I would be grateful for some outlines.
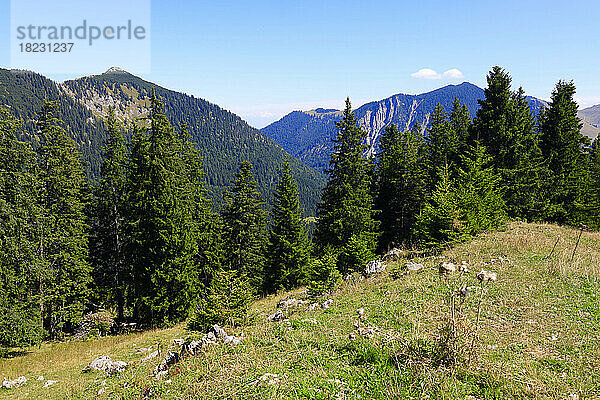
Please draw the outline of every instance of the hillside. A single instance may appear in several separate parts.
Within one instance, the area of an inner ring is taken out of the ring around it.
[[[364,280],[356,279],[343,282],[332,295],[317,300],[321,304],[331,298],[331,307],[308,311],[306,306],[283,308],[286,320],[278,322],[265,321],[265,316],[274,312],[280,299],[288,296],[300,299],[303,295],[300,290],[263,299],[253,304],[250,325],[235,328],[225,327],[227,333],[245,337],[238,346],[221,344],[209,346],[202,353],[179,362],[160,381],[149,377],[159,358],[143,363],[139,361],[160,343],[163,351],[176,339],[194,335],[181,327],[80,342],[48,343],[0,361],[0,370],[6,378],[27,377],[29,382],[16,389],[0,389],[0,398],[145,398],[168,399],[192,398],[279,399],[424,399],[590,399],[600,397],[600,338],[597,333],[600,328],[600,234],[584,232],[571,262],[580,231],[553,225],[512,222],[503,230],[482,235],[436,257],[414,254],[413,261],[423,263],[424,270],[416,274],[398,275],[395,265],[405,266],[407,259],[388,263],[387,271]],[[131,362],[123,374],[108,377],[99,372],[83,374],[80,369],[101,354]],[[453,319],[458,338],[458,354],[464,356],[458,363],[443,362],[444,341],[440,329]],[[470,274],[442,277],[437,273],[441,260],[470,262]],[[497,272],[497,280],[481,286],[473,276],[482,269]],[[471,293],[464,302],[450,294],[466,282]],[[449,314],[449,301],[459,304],[454,315]],[[363,307],[365,319],[359,322],[357,311]],[[46,380],[58,380],[52,385],[43,389]]]
[[[578,114],[581,119],[583,124],[582,133],[589,137],[593,139],[597,136],[600,131],[600,105],[596,105],[582,110],[579,110]]]
[[[58,84],[38,74],[31,72],[0,70],[0,104],[8,108],[17,116],[25,120],[26,138],[37,144],[35,119],[44,99],[58,101],[63,120],[82,152],[88,175],[92,180],[97,176],[101,162],[101,149],[104,138],[103,118],[106,114],[109,106],[114,106],[119,118],[126,122],[139,122],[148,114],[148,99],[153,90],[163,103],[165,111],[173,126],[178,127],[186,123],[192,135],[192,140],[198,144],[203,156],[209,194],[218,206],[221,202],[223,193],[232,181],[241,161],[248,160],[252,162],[261,193],[270,200],[272,187],[276,180],[286,152],[279,145],[256,129],[251,127],[237,116],[207,101],[163,88],[117,68],[111,68],[105,73],[64,82]],[[309,215],[313,214],[325,180],[322,174],[309,168],[295,158],[291,158],[292,170],[299,183],[301,203]]]
[[[433,91],[417,95],[397,94],[385,99],[368,103],[361,106],[354,110],[358,123],[367,133],[367,143],[370,147],[370,153],[376,151],[379,139],[385,127],[393,123],[404,129],[410,128],[416,123],[426,126],[433,111],[438,103],[442,105],[446,111],[451,110],[454,99],[457,98],[466,105],[472,118],[479,107],[478,100],[484,99],[484,90],[468,82],[457,85],[449,85]],[[328,110],[319,109],[306,112],[302,111],[295,111],[262,129],[262,132],[280,144],[284,149],[300,159],[310,166],[321,171],[328,167],[329,155],[333,148],[331,141],[337,131],[335,123],[340,120],[341,113],[336,110]],[[527,97],[533,114],[537,114],[544,102],[532,97]]]

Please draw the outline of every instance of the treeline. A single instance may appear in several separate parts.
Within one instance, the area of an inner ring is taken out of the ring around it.
[[[309,259],[309,241],[299,202],[298,186],[292,176],[290,163],[285,161],[275,193],[270,232],[267,228],[266,208],[249,162],[242,162],[219,215],[215,213],[207,196],[201,155],[184,123],[178,130],[172,127],[159,100],[153,95],[148,120],[134,127],[121,126],[112,108],[106,121],[107,137],[99,179],[93,187],[88,185],[76,144],[62,126],[56,103],[46,102],[38,118],[39,146],[34,150],[30,143],[18,140],[20,122],[2,109],[0,118],[0,347],[29,345],[45,338],[59,338],[74,331],[84,314],[103,309],[114,310],[117,323],[134,322],[143,327],[161,326],[189,319],[190,328],[201,329],[218,322],[240,323],[244,320],[249,301],[258,296],[284,287],[288,288],[301,283],[300,267]]]
[[[455,243],[497,226],[511,218],[600,228],[600,151],[598,139],[592,144],[581,135],[572,82],[558,82],[548,105],[535,120],[521,88],[512,92],[510,75],[496,66],[490,73],[481,107],[472,121],[466,107],[456,100],[450,111],[437,106],[428,129],[416,126],[405,132],[393,124],[385,130],[376,159],[365,158],[365,132],[358,127],[349,99],[339,124],[330,164],[328,182],[322,194],[314,235],[311,242],[298,200],[299,189],[287,161],[279,173],[270,214],[258,189],[251,162],[243,161],[218,213],[208,200],[201,156],[185,124],[173,128],[159,100],[152,95],[150,115],[144,125],[122,127],[111,110],[105,123],[107,136],[99,180],[93,187],[87,184],[77,147],[59,121],[56,104],[47,101],[38,118],[39,148],[18,140],[19,122],[2,110],[0,124],[0,347],[21,346],[72,333],[84,314],[102,309],[114,310],[117,322],[134,322],[143,327],[161,326],[186,320],[190,329],[204,329],[214,323],[242,324],[247,321],[247,310],[252,298],[305,284],[313,295],[330,290],[342,274],[361,273],[375,254],[397,246],[440,246]]]

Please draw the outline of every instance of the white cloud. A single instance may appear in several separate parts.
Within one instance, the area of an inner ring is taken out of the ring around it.
[[[464,77],[463,73],[459,70],[455,68],[454,68],[444,72],[442,76],[445,78],[452,79],[463,79]]]
[[[411,74],[411,77],[419,79],[439,80],[440,79],[460,79],[464,78],[463,73],[459,70],[455,68],[446,71],[442,74],[437,73],[435,70],[428,68],[423,68],[414,73]]]
[[[440,79],[443,77],[435,71],[435,70],[427,68],[423,68],[414,73],[411,74],[411,77],[421,79]]]

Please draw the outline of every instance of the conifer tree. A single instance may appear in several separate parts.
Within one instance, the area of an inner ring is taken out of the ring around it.
[[[317,254],[322,255],[327,247],[340,250],[350,243],[351,239],[360,243],[363,249],[372,255],[375,248],[377,238],[376,223],[373,217],[372,174],[373,166],[371,160],[363,157],[366,149],[364,142],[366,134],[358,125],[349,100],[347,98],[342,120],[336,124],[338,128],[338,133],[334,143],[334,151],[331,156],[328,182],[323,192],[322,199],[318,207],[318,217],[315,234],[315,242],[317,246]],[[337,265],[341,273],[361,269],[362,265]]]
[[[172,128],[168,119],[162,111],[162,103],[153,95],[151,101],[150,127],[146,130],[136,129],[133,136],[128,185],[127,228],[127,241],[125,251],[132,270],[132,288],[128,295],[134,318],[143,324],[158,325],[171,321],[179,321],[187,318],[202,289],[197,261],[198,252],[198,225],[194,219],[198,214],[194,204],[198,199],[192,188],[193,177],[184,159],[192,156],[187,154],[179,134]]]
[[[289,161],[285,159],[279,182],[275,190],[272,214],[272,223],[267,254],[267,261],[265,271],[265,292],[275,292],[282,288],[288,290],[297,286],[303,279],[303,269],[308,262],[309,244],[305,225],[302,219],[302,211],[299,205],[298,188],[290,169]]]
[[[600,230],[600,139],[597,137],[591,145],[589,157],[589,170],[588,183],[590,199],[589,204],[589,214],[587,220],[587,224],[591,229]]]
[[[39,308],[36,302],[36,277],[38,273],[39,260],[37,256],[37,241],[31,228],[35,225],[38,212],[36,201],[38,194],[35,154],[30,144],[17,140],[16,132],[20,123],[5,110],[0,108],[0,255],[0,329],[0,357],[6,348],[31,345],[39,342],[44,335],[40,320]]]
[[[110,305],[115,305],[117,310],[117,320],[122,322],[124,318],[125,296],[126,287],[131,284],[131,277],[126,268],[123,251],[125,206],[125,196],[127,177],[127,149],[122,126],[117,121],[113,107],[110,106],[106,122],[107,138],[104,148],[104,158],[101,168],[101,175],[99,184],[94,193],[93,218],[90,241],[90,255],[94,269],[94,278],[96,282],[96,296],[99,296]]]
[[[252,173],[252,163],[245,161],[240,164],[240,170],[231,189],[226,196],[226,203],[222,212],[223,226],[223,240],[225,251],[225,261],[228,269],[236,271],[240,277],[248,280],[252,294],[258,294],[262,290],[265,259],[266,236],[265,229],[265,213],[262,207],[264,203],[257,189],[257,183]]]
[[[40,214],[37,221],[38,227],[36,236],[39,241],[38,256],[41,262],[38,272],[38,284],[40,307],[40,312],[45,328],[54,337],[73,327],[84,311],[84,305],[89,293],[88,286],[91,275],[90,267],[87,262],[88,250],[88,227],[84,212],[86,197],[86,183],[80,154],[74,142],[62,127],[62,121],[57,117],[57,103],[46,101],[38,119],[38,125],[42,140],[39,150]]]
[[[491,157],[486,154],[483,146],[477,146],[461,158],[463,167],[459,169],[456,180],[451,179],[449,169],[447,165],[440,170],[440,178],[436,189],[420,214],[416,226],[416,233],[425,244],[436,247],[442,244],[450,244],[465,240],[478,233],[495,228],[505,220],[506,210],[500,185],[500,177],[491,166]]]
[[[539,117],[540,139],[540,145],[543,155],[547,158],[549,169],[552,175],[551,180],[552,191],[549,198],[550,208],[546,219],[560,223],[575,223],[577,219],[576,215],[578,211],[576,204],[583,195],[582,190],[585,179],[586,157],[583,148],[590,143],[580,132],[582,125],[577,115],[578,106],[574,99],[575,91],[575,85],[571,82],[559,81],[551,95],[551,101],[548,108],[542,110]]]
[[[395,124],[392,124],[385,129],[380,142],[380,151],[378,155],[376,172],[377,182],[376,210],[379,210],[378,218],[380,222],[380,249],[385,250],[389,247],[411,239],[415,221],[420,211],[425,198],[427,181],[427,171],[424,167],[424,144],[419,128],[414,128],[407,132],[399,132]]]
[[[512,217],[527,218],[538,218],[541,199],[541,186],[545,176],[544,167],[540,155],[533,117],[521,87],[515,92],[511,91],[511,76],[501,68],[496,66],[490,72],[487,77],[488,85],[484,92],[485,98],[479,101],[480,107],[473,122],[473,126],[470,136],[470,144],[475,146],[481,143],[492,157],[494,167],[499,172],[507,189],[505,198],[509,213]]]

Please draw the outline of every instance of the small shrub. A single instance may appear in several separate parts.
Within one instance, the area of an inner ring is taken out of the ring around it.
[[[335,285],[341,277],[341,276],[337,268],[337,256],[334,251],[328,249],[323,256],[317,259],[313,259],[309,262],[306,273],[306,277],[308,289],[311,295],[320,295],[333,289]]]
[[[237,271],[221,269],[216,271],[209,288],[207,296],[198,300],[195,309],[188,322],[188,328],[194,330],[203,331],[216,324],[242,325],[247,321],[249,305],[252,299],[251,292],[248,281],[245,277],[240,275]]]

